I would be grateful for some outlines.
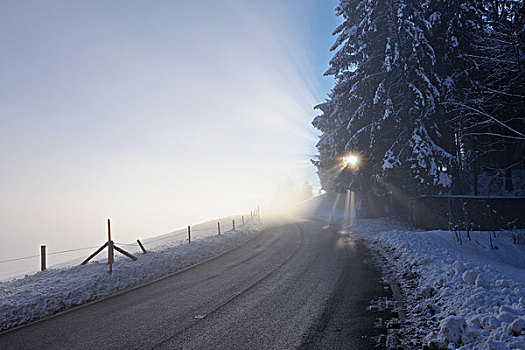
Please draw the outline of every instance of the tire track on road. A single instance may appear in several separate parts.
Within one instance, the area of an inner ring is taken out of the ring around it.
[[[232,294],[223,300],[210,307],[201,313],[197,314],[194,318],[199,321],[195,322],[154,346],[150,349],[155,349],[162,348],[164,344],[169,342],[181,334],[195,326],[201,320],[217,311],[229,303],[252,289],[265,280],[269,278],[269,277],[292,259],[304,245],[304,233],[301,227],[297,223],[293,224],[297,227],[300,238],[299,244],[295,248],[293,252],[278,263],[273,269],[263,276],[241,291]]]

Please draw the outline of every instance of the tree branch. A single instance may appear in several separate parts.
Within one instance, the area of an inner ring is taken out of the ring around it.
[[[518,139],[525,140],[525,135],[500,121],[491,115],[483,111],[467,105],[463,104],[458,104],[464,108],[482,115],[490,119],[499,124],[510,131],[520,136],[521,137],[515,137],[509,136],[506,138],[513,138]],[[495,137],[499,134],[494,134]]]

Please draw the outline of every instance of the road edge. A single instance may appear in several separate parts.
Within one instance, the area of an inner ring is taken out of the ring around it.
[[[100,302],[105,301],[130,292],[140,288],[145,287],[171,277],[185,272],[222,256],[238,249],[262,234],[270,228],[268,222],[264,222],[262,228],[251,237],[245,240],[239,244],[218,254],[193,264],[160,277],[135,286],[124,289],[103,297],[77,305],[71,307],[64,310],[59,311],[48,316],[30,321],[5,330],[0,331],[0,336],[36,324],[80,309]]]

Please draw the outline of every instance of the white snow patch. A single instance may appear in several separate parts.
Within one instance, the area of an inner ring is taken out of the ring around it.
[[[422,348],[435,349],[525,349],[525,246],[512,243],[511,232],[500,230],[492,240],[497,249],[490,249],[489,232],[470,231],[471,240],[464,236],[462,245],[458,244],[452,231],[420,231],[408,229],[404,224],[388,219],[361,219],[350,229],[356,237],[366,242],[368,246],[385,257],[385,273],[397,279],[404,297],[402,309],[406,315],[398,334],[403,338],[402,349]],[[344,211],[339,209],[329,215],[329,205],[321,205],[319,210],[313,214],[316,218],[334,222],[343,228],[348,220]]]
[[[116,253],[113,274],[107,274],[107,264],[103,261],[95,261],[87,265],[62,268],[54,268],[15,280],[0,282],[0,330],[8,329],[47,316],[74,306],[105,297],[131,287],[137,286],[162,277],[219,254],[240,244],[261,230],[262,224],[254,220],[248,220],[245,226],[238,225],[236,231],[229,230],[217,236],[217,221],[197,225],[193,231],[191,245],[185,241],[185,232],[164,235],[142,241],[148,250],[147,254],[131,251],[139,260],[133,261]]]
[[[381,252],[391,264],[388,269],[400,280],[402,289],[405,294],[407,315],[405,337],[426,341],[427,346],[432,343],[452,348],[469,349],[512,348],[525,350],[525,333],[523,329],[525,310],[523,306],[525,291],[525,246],[516,245],[511,242],[511,232],[498,232],[494,240],[498,250],[491,250],[487,232],[470,232],[472,240],[464,238],[462,246],[457,243],[452,232],[446,231],[416,231],[407,229],[400,224],[386,219],[360,220],[353,230],[355,235],[367,241],[372,248]],[[424,337],[439,328],[439,333],[431,337]],[[423,309],[416,305],[427,305]],[[429,309],[428,305],[438,306]]]

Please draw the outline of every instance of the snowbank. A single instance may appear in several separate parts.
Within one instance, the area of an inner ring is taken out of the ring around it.
[[[496,249],[490,249],[489,232],[471,232],[471,241],[463,231],[463,245],[458,243],[453,232],[445,231],[412,231],[393,221],[380,220],[361,220],[352,229],[356,236],[365,240],[370,247],[380,252],[386,259],[386,270],[398,280],[405,298],[403,308],[405,319],[400,334],[407,348],[424,346],[430,349],[525,349],[525,246],[512,244],[511,232],[498,232],[491,238]]]
[[[118,292],[162,277],[219,254],[240,244],[261,230],[262,225],[254,220],[249,220],[245,226],[239,225],[236,231],[228,231],[218,236],[216,221],[202,225],[192,234],[192,244],[185,244],[185,239],[177,233],[160,236],[143,242],[149,250],[147,254],[136,254],[139,260],[133,261],[116,253],[112,276],[107,273],[107,264],[103,261],[96,261],[84,266],[51,269],[18,279],[0,283],[0,330],[5,330],[38,319],[48,316],[63,310],[114,294]]]
[[[315,199],[315,209],[309,215],[314,218],[331,221],[343,229],[351,230],[355,237],[364,240],[369,247],[379,252],[384,258],[385,277],[390,281],[398,281],[403,298],[397,303],[387,300],[373,303],[385,307],[394,306],[394,313],[400,315],[399,319],[390,320],[387,325],[395,325],[388,331],[401,339],[401,349],[487,349],[491,350],[510,349],[525,349],[525,246],[512,243],[512,233],[525,234],[524,230],[516,232],[499,231],[489,237],[489,232],[470,232],[470,241],[465,232],[461,232],[462,244],[458,243],[454,231],[415,231],[398,222],[387,219],[358,220],[356,224],[349,227],[348,223],[353,221],[341,204],[334,204],[337,197],[324,195]]]

